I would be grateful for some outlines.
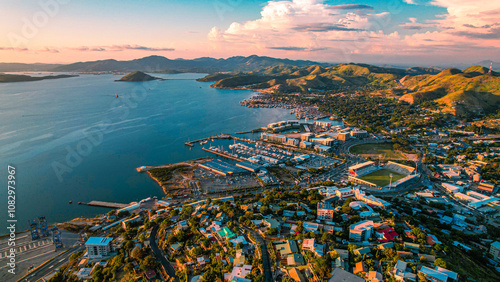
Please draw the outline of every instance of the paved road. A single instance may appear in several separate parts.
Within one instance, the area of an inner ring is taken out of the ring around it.
[[[84,249],[84,245],[79,245],[72,248],[67,252],[59,255],[54,258],[50,263],[48,263],[21,281],[38,281],[42,279],[44,277],[52,273],[57,269],[64,265],[65,264],[67,264],[71,255]]]
[[[239,225],[239,223],[235,223],[238,225],[243,228],[248,232],[257,240],[260,245],[262,257],[263,267],[265,277],[264,281],[269,282],[274,282],[273,277],[271,269],[271,262],[267,248],[266,242],[264,238],[257,232],[243,225]]]
[[[170,277],[174,277],[176,281],[179,281],[178,277],[175,275],[175,271],[174,269],[168,261],[163,255],[157,244],[156,239],[157,232],[159,227],[159,225],[155,225],[152,230],[149,238],[150,244],[150,246],[157,259],[162,265],[165,270]]]

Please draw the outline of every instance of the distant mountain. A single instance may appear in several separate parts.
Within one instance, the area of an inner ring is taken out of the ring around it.
[[[139,71],[135,71],[124,76],[120,79],[116,81],[135,82],[140,82],[145,81],[158,80],[162,78],[153,77],[143,72]]]
[[[217,59],[208,57],[204,57],[190,60],[180,59],[173,60],[160,56],[151,56],[128,61],[118,61],[113,59],[87,62],[81,62],[65,65],[58,66],[52,69],[52,71],[63,72],[106,72],[111,71],[122,72],[126,72],[138,70],[145,72],[165,72],[169,73],[176,72],[187,72],[206,73],[244,71],[252,71],[271,66],[283,65],[284,66],[303,66],[320,63],[310,61],[281,59],[253,55],[248,57],[238,56],[225,59]],[[320,64],[324,66],[329,64]]]
[[[25,75],[5,74],[0,74],[0,83],[19,82],[33,81],[37,81],[49,79],[56,79],[63,78],[74,77],[77,75],[66,75],[46,76],[36,77]]]
[[[412,76],[406,76],[399,81],[412,92],[401,97],[402,100],[415,104],[421,103],[427,101],[433,101],[443,105],[445,111],[455,114],[459,114],[474,111],[480,111],[498,108],[500,105],[500,77],[499,73],[495,72],[488,74],[489,69],[482,66],[476,65],[463,70],[452,68],[444,70],[438,74],[432,75],[431,74]]]
[[[477,63],[476,65],[482,66],[488,68],[488,70],[490,66],[491,60],[484,60],[482,61]],[[496,71],[500,71],[500,62],[497,62],[493,61],[493,70]]]
[[[212,87],[219,88],[238,88],[271,91],[277,90],[285,92],[303,91],[307,91],[308,89],[329,90],[341,88],[362,87],[394,87],[398,86],[396,80],[408,74],[434,73],[439,72],[434,69],[418,68],[414,68],[405,70],[394,68],[385,68],[364,64],[354,64],[339,64],[335,66],[326,67],[319,65],[311,65],[302,67],[290,66],[278,66],[270,67],[256,71],[245,73],[226,74],[222,73],[209,75],[199,80],[202,81],[215,81]]]
[[[37,63],[33,64],[15,63],[0,63],[0,72],[13,72],[34,71],[50,71],[55,68],[62,65],[58,64],[41,64]]]

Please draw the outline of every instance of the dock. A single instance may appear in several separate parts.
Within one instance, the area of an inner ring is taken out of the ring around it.
[[[199,139],[192,141],[186,141],[184,144],[187,146],[194,147],[194,144],[206,141],[213,139],[233,139],[233,137],[229,134],[220,134],[215,136],[211,136],[204,138]]]
[[[238,161],[243,161],[242,159],[226,154],[222,152],[217,151],[205,148],[202,148],[202,150],[218,155],[226,158]]]
[[[93,206],[104,207],[108,208],[119,209],[129,206],[129,204],[115,203],[111,202],[97,201],[92,201],[88,203],[86,203],[86,205]]]

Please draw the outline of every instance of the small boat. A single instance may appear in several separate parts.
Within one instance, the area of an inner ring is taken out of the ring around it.
[[[115,97],[118,98],[119,98],[118,94],[115,94]]]
[[[69,204],[72,204],[72,201],[70,199]]]

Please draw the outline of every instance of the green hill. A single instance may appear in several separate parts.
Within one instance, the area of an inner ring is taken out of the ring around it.
[[[350,88],[370,86],[385,88],[396,87],[397,83],[394,81],[404,76],[408,72],[401,69],[382,68],[370,65],[360,64],[340,64],[335,66],[327,67],[319,65],[313,65],[301,67],[293,66],[274,66],[247,73],[223,74],[216,74],[208,76],[199,81],[217,81],[211,86],[217,88],[236,88],[269,91],[277,90],[285,92],[302,92],[310,89],[321,90],[330,90],[342,88]]]
[[[154,77],[140,71],[136,71],[123,76],[122,78],[116,81],[136,82],[146,81],[157,80],[162,79],[160,78]]]
[[[442,105],[445,112],[456,114],[460,114],[468,112],[478,112],[497,108],[500,104],[500,78],[499,74],[495,72],[488,74],[488,69],[480,66],[473,66],[461,71],[455,68],[447,69],[435,75],[425,74],[426,75],[406,76],[399,81],[412,92],[400,97],[400,99],[416,105],[425,101],[433,101]]]

